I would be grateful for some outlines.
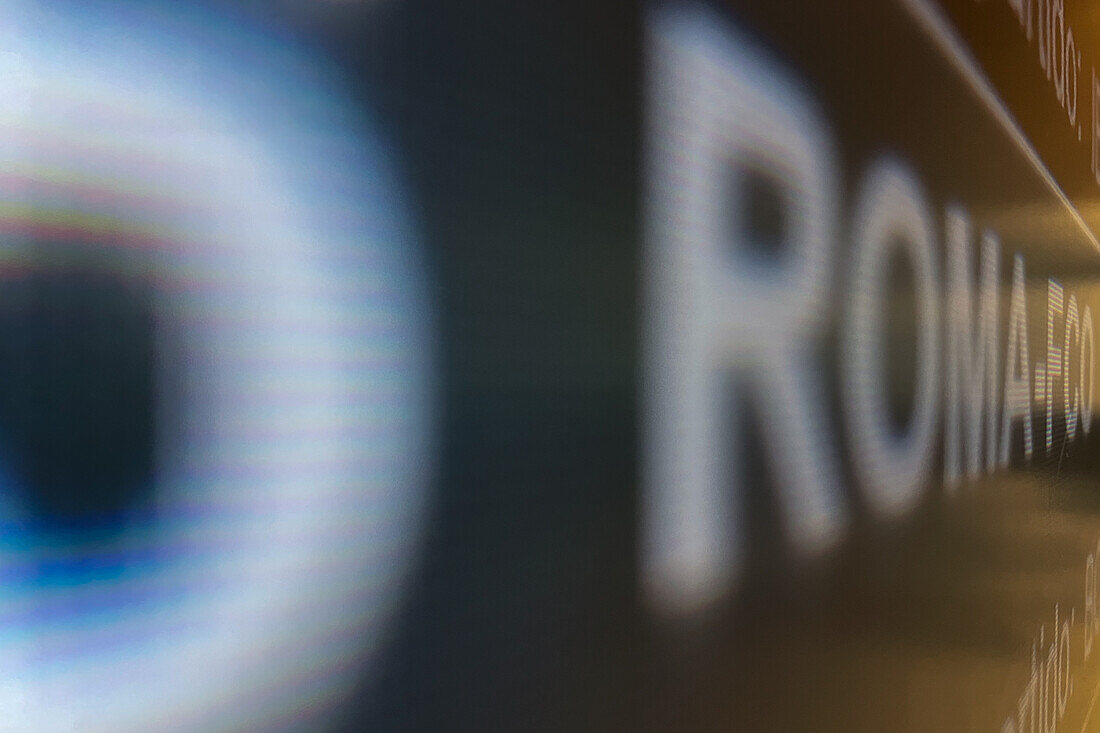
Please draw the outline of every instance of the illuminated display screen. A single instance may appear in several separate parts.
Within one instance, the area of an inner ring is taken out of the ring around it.
[[[1097,347],[1100,304],[1100,15],[1084,0],[968,0],[459,3],[436,0],[19,1],[0,9],[0,731],[81,731],[1047,731],[1100,731],[1100,482]]]
[[[1067,2],[945,3],[903,0],[874,7],[667,6],[646,13],[645,210],[641,397],[642,451],[639,574],[659,698],[647,714],[667,729],[1091,731],[1100,682],[1095,658],[1097,529],[1092,431],[1095,371],[1097,145],[1092,16]]]

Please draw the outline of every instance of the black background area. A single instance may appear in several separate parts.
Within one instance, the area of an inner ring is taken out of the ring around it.
[[[0,454],[33,526],[46,530],[110,529],[138,504],[149,489],[153,468],[154,339],[155,321],[149,284],[102,268],[81,248],[82,262],[61,266],[34,266],[9,270],[0,277]],[[55,249],[52,243],[35,243],[32,249]]]

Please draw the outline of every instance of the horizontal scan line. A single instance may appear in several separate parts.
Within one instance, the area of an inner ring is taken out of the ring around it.
[[[1100,253],[1100,242],[1048,169],[1038,153],[1018,124],[1014,116],[1008,109],[953,26],[933,0],[901,0],[902,4],[926,32],[969,85],[979,99],[1023,152],[1036,171],[1069,212],[1074,221],[1079,225],[1095,249]]]

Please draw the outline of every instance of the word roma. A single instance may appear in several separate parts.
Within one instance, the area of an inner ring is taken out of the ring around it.
[[[649,599],[662,613],[690,613],[725,595],[735,585],[743,558],[737,410],[729,385],[735,379],[748,388],[757,404],[767,460],[774,474],[785,532],[796,552],[817,553],[841,539],[847,520],[838,455],[830,441],[819,356],[838,232],[837,170],[826,127],[805,95],[705,10],[658,13],[651,28],[647,192],[645,369],[642,398],[643,432],[642,582]],[[899,517],[914,508],[925,492],[938,443],[939,409],[943,405],[944,484],[949,485],[1009,465],[1011,440],[1021,429],[1025,456],[1030,461],[1037,441],[1050,452],[1056,415],[1064,422],[1067,442],[1090,430],[1094,363],[1092,311],[1054,280],[1047,281],[1046,360],[1029,365],[1029,331],[1024,257],[1016,254],[1012,266],[1006,347],[1000,350],[1000,244],[994,232],[982,233],[976,288],[970,226],[965,210],[954,205],[945,210],[946,310],[943,314],[934,220],[918,180],[902,162],[884,157],[865,170],[856,194],[847,298],[840,337],[840,384],[853,468],[867,506],[880,517]],[[890,422],[886,387],[883,321],[890,257],[906,256],[914,274],[917,318],[913,409],[900,436]],[[765,171],[778,183],[785,212],[785,246],[777,264],[752,255],[743,208],[736,206],[749,170]],[[1045,435],[1032,436],[1032,404],[1045,414]]]

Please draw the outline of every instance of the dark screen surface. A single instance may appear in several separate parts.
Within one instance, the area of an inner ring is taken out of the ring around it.
[[[0,59],[0,251],[0,679],[0,713],[18,730],[219,730],[1088,731],[1100,726],[1099,526],[1094,313],[1100,312],[1100,81],[1100,15],[1078,0],[892,0],[885,2],[454,3],[431,0],[213,2],[26,3],[3,14],[10,51]]]

